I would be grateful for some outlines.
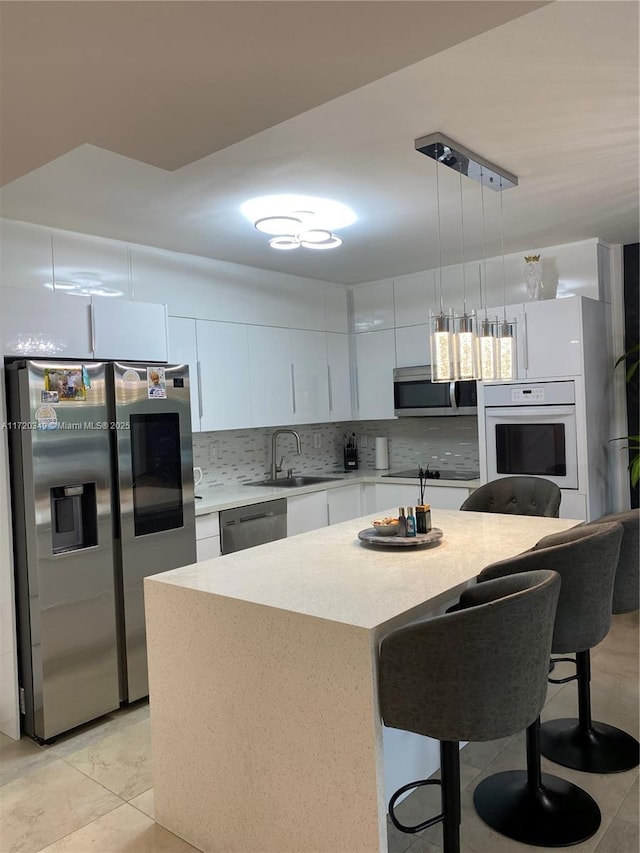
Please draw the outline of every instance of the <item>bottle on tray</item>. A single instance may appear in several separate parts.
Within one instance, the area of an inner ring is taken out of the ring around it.
[[[416,537],[416,519],[413,513],[413,508],[408,506],[407,510],[406,523],[406,537]]]

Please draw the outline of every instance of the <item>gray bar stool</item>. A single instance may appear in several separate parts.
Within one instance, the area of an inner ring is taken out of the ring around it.
[[[611,773],[624,771],[634,768],[640,763],[640,748],[637,740],[625,731],[601,722],[594,722],[591,717],[590,680],[590,651],[586,650],[577,650],[575,662],[570,658],[562,659],[576,663],[576,675],[566,679],[548,679],[554,683],[576,680],[578,687],[578,718],[563,718],[545,722],[541,728],[541,751],[544,756],[561,765],[586,772],[601,773]],[[620,523],[623,530],[622,542],[615,572],[611,612],[615,614],[638,610],[639,568],[639,532],[640,510],[636,509],[605,516],[581,527],[585,530],[593,529],[600,523]],[[535,549],[543,549],[557,543],[559,534],[540,540]]]
[[[407,784],[394,793],[389,804],[390,819],[399,830],[412,834],[442,821],[445,853],[458,853],[460,838],[460,787],[459,742],[492,740],[520,732],[538,718],[545,701],[548,660],[560,582],[558,575],[551,571],[537,571],[500,579],[473,587],[463,593],[458,611],[413,623],[392,632],[382,641],[379,660],[379,696],[384,725],[438,739],[441,753],[441,780],[421,780]],[[441,784],[442,813],[413,826],[402,825],[394,812],[397,799],[414,788],[430,784]],[[593,807],[597,813],[596,831],[600,821],[599,808],[588,795],[568,783],[568,787],[583,795],[579,807]]]
[[[464,501],[460,508],[463,511],[487,512],[548,517],[558,517],[561,500],[561,491],[556,484],[544,478],[529,476],[512,476],[496,479],[479,487]]]
[[[485,568],[478,577],[479,587],[498,578],[545,568],[559,572],[562,582],[553,631],[552,648],[553,652],[586,651],[602,640],[609,630],[613,585],[623,531],[618,522],[588,526],[580,526],[543,538],[533,549]],[[475,808],[484,821],[499,832],[521,842],[541,846],[564,846],[584,840],[595,832],[600,821],[596,821],[592,810],[586,810],[571,823],[560,816],[552,800],[537,790],[537,776],[540,764],[540,725],[528,729],[528,771],[512,771],[495,774],[479,783],[474,793]],[[547,776],[543,773],[542,780],[546,785]]]

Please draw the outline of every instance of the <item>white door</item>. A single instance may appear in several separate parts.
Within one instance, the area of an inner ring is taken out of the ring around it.
[[[289,329],[250,325],[248,331],[250,379],[249,385],[253,426],[274,426],[294,423],[294,394],[292,366],[290,347]]]
[[[200,364],[201,426],[202,431],[248,428],[252,423],[249,390],[250,384],[247,327],[242,324],[203,320],[196,320],[198,358]]]
[[[197,432],[201,430],[200,420],[201,416],[200,405],[197,344],[196,339],[196,320],[191,318],[175,317],[169,317],[168,359],[170,363],[188,364],[189,370],[192,432]]]
[[[99,297],[92,297],[94,358],[124,361],[132,360],[166,362],[168,354],[167,339],[167,311],[165,305]]]
[[[333,422],[352,420],[352,410],[349,347],[349,338],[348,334],[333,333],[329,332],[326,336],[327,346],[327,377],[329,392],[329,420]]]
[[[393,383],[393,370],[395,366],[395,333],[393,329],[361,333],[355,336],[357,367],[357,399],[359,420],[394,418]]]
[[[291,350],[290,358],[293,392],[293,423],[320,423],[329,421],[329,393],[327,363],[327,345],[325,332],[291,329],[289,335]]]

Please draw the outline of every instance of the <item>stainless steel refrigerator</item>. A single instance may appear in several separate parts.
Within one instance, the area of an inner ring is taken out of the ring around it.
[[[112,362],[22,361],[7,365],[9,437],[20,678],[20,698],[24,732],[44,741],[148,694],[143,588],[144,576],[196,562],[191,422],[188,366]]]

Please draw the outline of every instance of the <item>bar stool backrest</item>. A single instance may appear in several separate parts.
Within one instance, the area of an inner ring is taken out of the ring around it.
[[[544,478],[529,476],[513,476],[496,479],[479,487],[464,501],[460,508],[464,511],[489,512],[549,517],[558,517],[561,500],[561,491],[556,484]]]
[[[532,549],[512,558],[495,563],[483,569],[478,578],[479,582],[519,572],[547,569],[559,572],[562,582],[553,635],[552,648],[553,653],[581,652],[590,649],[602,640],[609,631],[614,577],[618,561],[623,531],[620,523],[612,522],[571,528],[542,538]]]
[[[561,581],[555,572],[542,571],[522,574],[473,587],[463,593],[460,603],[462,609],[397,629],[383,640],[380,652],[379,691],[382,715],[385,725],[446,741],[485,741],[507,736],[523,730],[537,718],[545,701],[552,630]]]
[[[612,606],[612,613],[617,614],[632,612],[639,609],[640,602],[640,509],[637,508],[604,516],[586,525],[601,523],[618,522],[622,524],[624,530],[618,564],[615,577]]]

